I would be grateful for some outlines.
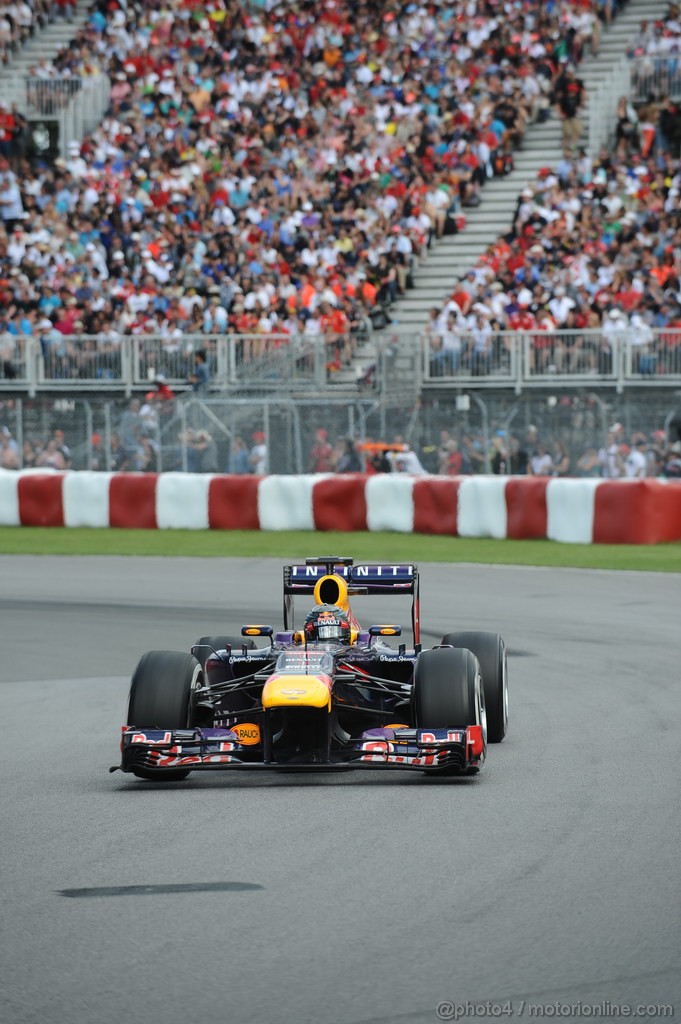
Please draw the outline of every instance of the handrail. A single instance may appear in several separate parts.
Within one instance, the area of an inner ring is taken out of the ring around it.
[[[153,389],[155,380],[163,376],[175,391],[190,391],[195,352],[202,348],[207,354],[211,379],[199,393],[244,391],[275,392],[294,388],[326,393],[359,389],[367,383],[351,374],[339,374],[328,360],[330,351],[335,351],[335,338],[263,335],[184,335],[179,341],[162,336],[55,336],[35,337],[0,336],[0,392],[24,392],[32,396],[39,392],[138,392]],[[497,330],[485,338],[473,332],[455,332],[444,340],[437,333],[392,332],[390,358],[383,352],[377,353],[373,384],[384,396],[392,390],[470,386],[514,389],[517,393],[534,386],[612,386],[621,392],[625,386],[681,386],[681,330],[668,328],[638,330],[630,327],[626,331],[578,330],[514,332]]]

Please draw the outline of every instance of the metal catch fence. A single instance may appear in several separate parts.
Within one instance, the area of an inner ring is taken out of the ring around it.
[[[376,444],[399,450],[410,446],[426,472],[443,472],[443,458],[450,449],[468,454],[462,471],[523,472],[522,452],[540,439],[552,454],[561,444],[570,459],[570,474],[579,473],[579,456],[604,444],[609,427],[619,422],[623,437],[630,438],[639,430],[649,438],[664,430],[673,441],[670,424],[681,426],[681,398],[660,390],[623,394],[570,389],[559,393],[536,390],[518,395],[508,389],[452,395],[434,391],[413,407],[387,406],[375,397],[294,399],[280,394],[248,398],[180,396],[169,401],[95,398],[0,396],[0,468],[84,469],[122,472],[163,471],[295,474],[336,469],[363,470],[377,453]]]

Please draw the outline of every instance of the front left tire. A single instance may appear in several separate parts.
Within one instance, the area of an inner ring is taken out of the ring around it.
[[[483,724],[484,705],[480,680],[480,671],[477,660],[470,650],[460,650],[444,647],[425,651],[420,654],[415,668],[413,697],[416,728],[439,729],[464,729],[472,725]]]
[[[416,727],[423,729],[449,729],[464,730],[468,727],[478,725],[482,727],[484,750],[487,743],[486,715],[480,667],[476,657],[470,650],[442,647],[422,652],[419,656],[415,668],[413,692],[413,716]],[[432,773],[438,775],[459,774],[460,768],[440,769]],[[479,768],[475,766],[467,769],[466,774],[477,774]]]

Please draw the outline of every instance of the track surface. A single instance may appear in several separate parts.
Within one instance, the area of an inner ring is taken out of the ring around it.
[[[681,578],[650,574],[428,565],[423,568],[423,622],[436,635],[455,626],[499,628],[511,649],[512,729],[477,779],[436,781],[416,775],[194,776],[178,786],[145,784],[106,770],[115,761],[130,671],[145,648],[187,649],[201,633],[233,632],[250,617],[280,624],[280,564],[270,561],[75,559],[0,558],[0,720],[2,724],[0,982],[0,1015],[4,1024],[115,1024],[150,1020],[173,1024],[204,1020],[240,1024],[426,1024],[442,1000],[553,1003],[674,1003],[681,1018],[681,929],[679,739],[681,688],[679,628]],[[238,882],[260,888],[65,899],[60,889],[180,885]],[[395,621],[400,602],[373,600],[365,615],[359,598],[354,607],[364,621]]]

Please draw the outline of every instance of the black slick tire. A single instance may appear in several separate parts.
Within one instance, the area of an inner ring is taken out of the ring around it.
[[[499,743],[504,739],[508,728],[508,677],[506,649],[503,639],[496,633],[480,631],[461,631],[447,634],[443,637],[442,643],[458,649],[468,649],[474,654],[480,665],[482,677],[487,718],[487,735],[489,743]]]
[[[443,728],[464,729],[471,725],[482,724],[482,700],[479,681],[480,673],[476,658],[467,650],[458,650],[444,647],[422,652],[417,661],[414,680],[414,717],[417,728],[439,729]]]
[[[438,729],[447,728],[465,730],[468,726],[481,725],[486,735],[484,697],[482,689],[480,666],[471,651],[443,647],[422,652],[419,656],[415,670],[413,696],[414,721],[417,728]],[[445,770],[426,773],[436,775],[460,774],[459,769]],[[466,770],[465,774],[478,774],[478,766]]]
[[[184,652],[166,651],[150,651],[142,657],[133,674],[129,696],[127,721],[129,725],[141,730],[185,729],[191,726],[190,717],[191,692],[201,683],[203,675],[201,666],[196,658]],[[182,769],[156,772],[142,768],[134,768],[134,774],[138,777],[150,781],[179,781],[187,777],[190,771]]]
[[[255,644],[253,640],[244,637],[226,636],[221,636],[205,636],[200,638],[195,642],[196,652],[195,656],[203,669],[208,658],[212,655],[213,651],[219,651],[231,647],[238,651],[243,645],[248,649],[255,649]]]

